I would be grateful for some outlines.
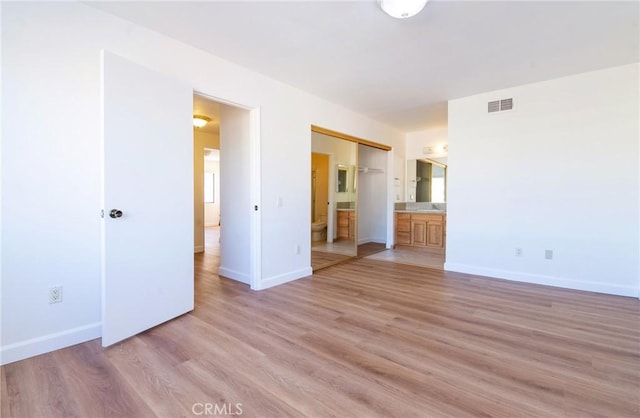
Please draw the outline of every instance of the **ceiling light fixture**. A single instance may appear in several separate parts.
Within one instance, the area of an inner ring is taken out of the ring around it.
[[[428,0],[379,0],[379,2],[381,9],[392,17],[402,19],[411,17],[419,13],[425,6]]]
[[[207,123],[211,121],[211,118],[207,117],[208,116],[197,115],[193,115],[193,126],[197,128],[201,128],[205,126]]]

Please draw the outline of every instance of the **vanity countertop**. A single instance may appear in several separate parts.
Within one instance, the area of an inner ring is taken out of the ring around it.
[[[353,208],[337,208],[336,211],[355,211],[355,209]]]
[[[406,209],[402,210],[396,210],[393,212],[400,213],[416,213],[435,214],[446,214],[446,210],[428,209],[415,209],[413,210],[409,209]]]

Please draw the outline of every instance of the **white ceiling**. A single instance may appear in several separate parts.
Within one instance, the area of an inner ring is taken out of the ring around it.
[[[394,19],[381,12],[376,1],[218,2],[90,2],[91,5],[337,103],[406,131],[415,131],[446,124],[446,100],[482,92],[639,61],[639,3],[635,1],[615,2],[575,1],[563,2],[541,1],[431,1],[418,16],[402,20]]]

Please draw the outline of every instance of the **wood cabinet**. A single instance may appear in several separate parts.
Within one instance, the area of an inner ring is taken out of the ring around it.
[[[353,240],[355,239],[356,221],[355,210],[337,210],[337,220],[338,228],[337,237],[340,239],[346,239]]]
[[[426,234],[427,240],[425,245],[430,248],[439,249],[444,249],[444,239],[445,235],[444,228],[444,215],[442,219],[438,220],[434,219],[427,222],[427,232]]]
[[[411,245],[420,246],[426,246],[427,240],[427,220],[419,219],[415,219],[415,216],[412,216],[411,223]]]
[[[409,213],[396,213],[395,216],[396,221],[395,224],[395,243],[398,245],[407,245],[411,244],[411,217]]]
[[[356,215],[355,211],[349,211],[349,240],[355,240],[356,222]]]
[[[436,252],[444,252],[445,246],[445,236],[446,214],[428,213],[395,212],[395,241],[396,245],[407,245],[424,248]]]

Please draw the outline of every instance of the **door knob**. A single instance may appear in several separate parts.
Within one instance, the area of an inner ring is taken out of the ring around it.
[[[110,217],[115,219],[123,216],[123,212],[120,210],[116,209],[112,209],[109,214]]]

